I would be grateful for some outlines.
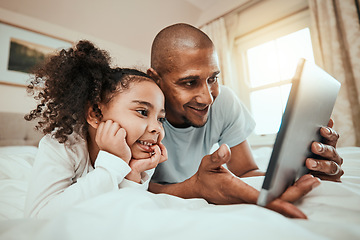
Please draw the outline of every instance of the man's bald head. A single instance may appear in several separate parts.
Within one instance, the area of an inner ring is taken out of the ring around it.
[[[178,54],[189,49],[193,49],[212,48],[213,44],[209,37],[203,32],[199,29],[188,24],[183,23],[179,23],[167,27],[160,31],[156,36],[153,42],[151,53],[151,67],[161,75],[171,70],[175,61],[174,57]]]

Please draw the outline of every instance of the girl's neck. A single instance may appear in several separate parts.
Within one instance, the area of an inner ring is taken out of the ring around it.
[[[95,131],[91,131],[94,130],[96,130],[89,127],[89,134],[87,140],[87,144],[90,160],[93,167],[94,167],[96,159],[100,149],[96,143],[95,138]]]

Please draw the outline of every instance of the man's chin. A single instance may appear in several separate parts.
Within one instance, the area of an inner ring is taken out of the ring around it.
[[[206,119],[202,121],[192,121],[187,118],[184,119],[187,124],[191,126],[196,128],[200,128],[204,126],[208,120],[208,117],[206,117]]]

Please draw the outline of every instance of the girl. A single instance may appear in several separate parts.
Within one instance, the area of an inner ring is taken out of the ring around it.
[[[28,88],[31,92],[40,89],[35,98],[40,101],[36,108],[25,116],[26,120],[39,119],[37,127],[46,134],[40,142],[38,151],[34,164],[25,207],[25,215],[33,217],[47,217],[63,210],[79,202],[110,191],[125,187],[135,187],[147,189],[151,175],[157,164],[167,159],[167,152],[161,141],[164,136],[163,123],[165,115],[163,93],[153,80],[144,73],[134,69],[111,68],[109,54],[97,48],[88,41],[80,41],[75,47],[65,50],[50,58],[48,62],[35,72],[35,76]]]

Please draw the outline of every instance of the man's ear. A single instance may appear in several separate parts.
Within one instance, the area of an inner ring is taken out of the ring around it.
[[[99,125],[100,121],[99,117],[97,117],[97,115],[95,111],[94,110],[94,106],[92,105],[90,105],[87,110],[86,119],[88,124],[94,128],[97,129]]]
[[[160,83],[160,79],[161,79],[159,75],[153,68],[149,68],[147,71],[147,75],[149,75],[156,83],[157,84],[159,85]]]

